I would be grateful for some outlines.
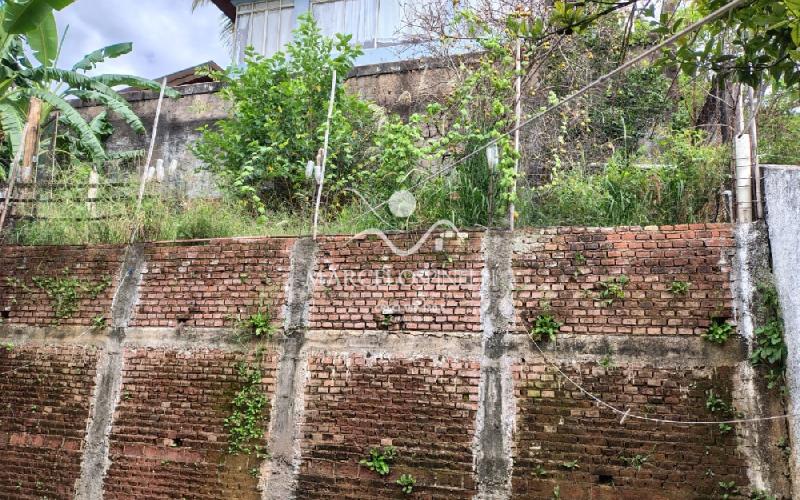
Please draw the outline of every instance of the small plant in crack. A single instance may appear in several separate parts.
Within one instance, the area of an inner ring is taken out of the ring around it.
[[[407,495],[411,494],[416,483],[416,479],[410,474],[402,474],[396,482],[400,486],[403,493]]]
[[[572,461],[567,461],[563,462],[560,464],[562,468],[566,469],[571,471],[580,468],[580,465],[579,465],[577,460],[570,460]]]
[[[733,325],[723,320],[714,319],[706,332],[701,335],[707,341],[720,345],[725,344],[732,334],[734,329]]]
[[[390,470],[390,463],[396,459],[397,455],[397,451],[395,447],[391,446],[386,446],[382,448],[371,448],[369,452],[369,457],[359,461],[360,465],[366,465],[371,470],[382,476],[389,474]]]
[[[626,285],[631,281],[626,275],[620,275],[622,276],[607,280],[598,282],[597,285],[598,290],[597,297],[598,300],[607,307],[612,305],[615,301],[625,299],[625,294],[624,290]]]
[[[550,313],[544,313],[539,315],[534,319],[532,327],[529,333],[532,340],[536,342],[549,341],[554,341],[562,325]]]
[[[108,326],[105,316],[101,315],[96,315],[98,316],[93,317],[91,321],[91,328],[93,332],[98,332],[104,330]]]
[[[723,481],[719,481],[718,485],[720,492],[719,498],[723,500],[727,500],[735,497],[739,495],[739,489],[734,481],[727,482]]]
[[[724,418],[740,417],[741,416],[732,405],[726,402],[715,393],[714,389],[710,389],[706,391],[706,408],[711,412],[719,415]],[[733,426],[727,423],[720,423],[718,426],[721,433],[726,434],[733,430]]]
[[[637,471],[640,471],[650,458],[649,453],[648,455],[636,454],[636,455],[629,457],[621,455],[619,457],[621,461],[625,463],[629,467],[633,468]]]
[[[273,318],[270,308],[264,304],[263,299],[257,310],[244,319],[240,318],[236,323],[236,337],[242,343],[255,340],[270,340],[273,336],[276,330],[273,324]]]
[[[674,295],[685,295],[688,293],[691,283],[686,281],[675,280],[670,283],[669,292]]]

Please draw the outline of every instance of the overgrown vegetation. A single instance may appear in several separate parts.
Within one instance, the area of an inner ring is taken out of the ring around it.
[[[228,434],[228,452],[232,454],[255,454],[259,458],[266,458],[267,450],[264,441],[264,429],[267,416],[266,412],[269,402],[262,386],[262,372],[260,368],[261,354],[257,352],[254,365],[242,361],[236,364],[236,372],[242,386],[236,393],[231,402],[231,413],[224,421],[224,427]]]
[[[727,419],[729,420],[740,416],[733,405],[722,399],[713,389],[706,390],[706,408],[712,413],[719,416],[723,419]],[[721,423],[717,425],[722,434],[727,434],[733,430],[733,426],[728,423]]]
[[[109,287],[112,281],[110,277],[106,276],[95,282],[81,279],[71,276],[68,270],[64,268],[62,276],[34,276],[31,281],[48,296],[56,318],[60,320],[69,318],[77,312],[80,301],[85,298],[94,300]]]
[[[763,326],[758,327],[755,331],[755,345],[750,357],[750,361],[754,366],[763,367],[766,371],[765,375],[767,379],[769,388],[782,387],[784,383],[784,375],[786,360],[788,352],[784,337],[784,326],[777,291],[772,280],[758,284],[757,288],[761,299],[760,312],[763,318]]]

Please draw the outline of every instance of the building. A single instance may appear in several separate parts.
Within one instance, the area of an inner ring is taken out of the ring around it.
[[[323,34],[331,36],[337,33],[351,34],[354,42],[361,45],[365,52],[356,62],[356,66],[361,66],[395,62],[403,60],[418,58],[424,55],[414,44],[415,34],[407,27],[406,16],[412,5],[408,0],[279,0],[259,1],[235,0],[213,0],[214,4],[234,23],[236,33],[234,50],[238,61],[242,60],[245,47],[252,46],[260,55],[271,56],[291,40],[291,32],[296,27],[298,17],[305,12],[312,12]],[[426,2],[414,2],[415,9]]]

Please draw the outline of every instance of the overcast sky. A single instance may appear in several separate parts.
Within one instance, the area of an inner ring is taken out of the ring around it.
[[[97,68],[96,73],[124,73],[150,78],[155,78],[211,60],[225,67],[231,62],[227,49],[219,37],[220,11],[211,4],[195,11],[191,11],[191,0],[79,0],[56,14],[60,32],[69,24],[69,29],[59,63],[60,67],[70,67],[87,53],[111,44],[123,42],[133,42],[132,53],[110,60]]]

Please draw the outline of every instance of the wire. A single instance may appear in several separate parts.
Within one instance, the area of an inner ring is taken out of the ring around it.
[[[410,189],[415,188],[428,181],[458,166],[493,145],[498,143],[499,139],[512,134],[567,103],[576,99],[595,87],[614,77],[690,33],[722,16],[731,10],[753,0],[734,0],[659,43],[644,51],[632,59],[605,74],[559,101],[546,108],[507,131],[500,134],[500,136],[489,141],[459,159],[447,164],[415,183]],[[389,201],[387,200],[373,207],[376,210],[386,205]]]
[[[622,417],[621,424],[627,419],[632,419],[660,423],[682,425],[709,425],[732,424],[789,419],[800,415],[798,414],[786,414],[774,416],[749,418],[715,421],[685,421],[666,419],[662,419],[631,413],[630,409],[623,411],[604,401],[586,389],[576,382],[561,370],[559,366],[550,361],[536,341],[531,339],[531,341],[539,352],[546,364],[557,370],[560,375],[574,386],[582,393],[594,401],[599,405],[608,409]]]

